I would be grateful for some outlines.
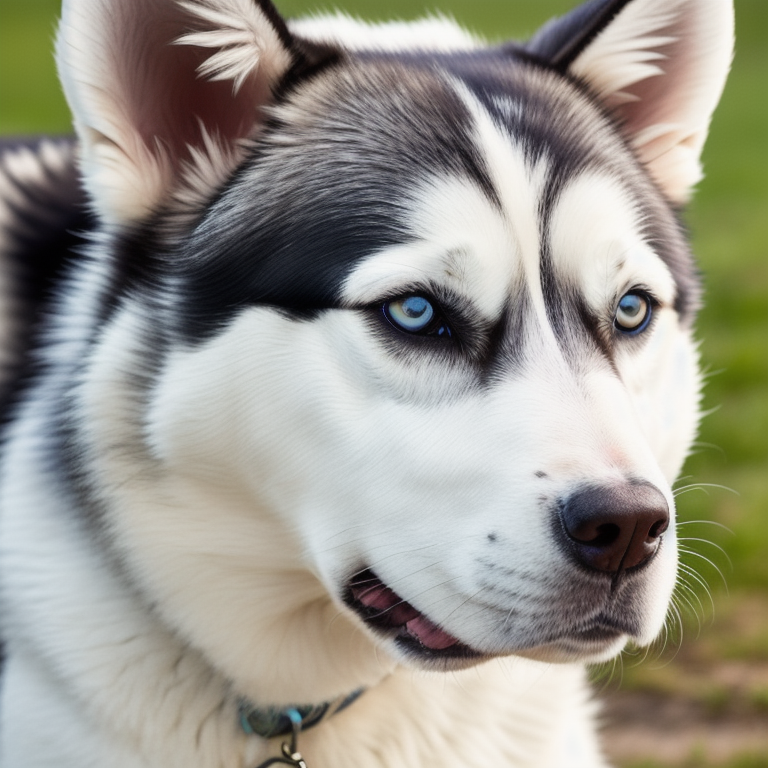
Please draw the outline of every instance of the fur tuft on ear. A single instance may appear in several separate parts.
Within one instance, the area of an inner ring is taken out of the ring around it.
[[[230,7],[225,7],[225,3],[197,2],[180,2],[181,6],[197,17],[210,28],[186,34],[174,42],[181,44],[210,48],[217,51],[198,67],[201,75],[211,81],[232,80],[235,94],[252,75],[261,67],[261,76],[269,81],[278,80],[291,63],[289,52],[293,42],[282,19],[273,14],[272,18],[268,18],[263,7],[258,6],[251,0],[233,0]]]
[[[264,106],[270,102],[274,87],[297,60],[289,31],[268,0],[197,0],[179,3],[170,0],[65,0],[57,42],[57,65],[81,144],[81,168],[95,210],[106,223],[119,225],[141,220],[160,207],[169,194],[184,197],[183,185],[201,178],[220,180],[241,158],[243,141],[258,132]]]
[[[732,59],[734,26],[732,0],[592,0],[561,19],[550,22],[527,45],[529,51],[582,80],[621,121],[628,139],[663,191],[676,205],[685,203],[701,176],[700,157],[712,114],[720,98]]]

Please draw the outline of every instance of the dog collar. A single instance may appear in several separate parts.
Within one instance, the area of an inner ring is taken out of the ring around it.
[[[344,697],[340,697],[336,700],[315,705],[296,706],[283,708],[271,707],[258,707],[247,701],[241,701],[239,708],[239,719],[242,730],[247,734],[268,738],[287,735],[293,732],[297,723],[303,731],[318,724],[325,719],[341,711],[353,703],[366,689],[361,688]]]
[[[278,764],[291,766],[295,768],[308,768],[298,748],[298,739],[302,730],[316,725],[350,705],[363,693],[364,689],[358,689],[351,694],[331,702],[315,705],[281,708],[258,708],[247,702],[241,702],[239,709],[240,725],[245,733],[258,735],[264,738],[291,734],[290,741],[281,743],[281,755],[269,758],[256,768],[266,768]]]

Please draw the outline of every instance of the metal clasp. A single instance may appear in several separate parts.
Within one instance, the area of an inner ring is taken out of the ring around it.
[[[301,731],[302,723],[302,715],[295,709],[288,709],[286,713],[290,719],[292,728],[291,735],[290,744],[283,742],[281,746],[282,756],[270,758],[255,768],[267,768],[272,765],[279,764],[288,765],[294,768],[307,768],[307,765],[298,749],[298,738]]]

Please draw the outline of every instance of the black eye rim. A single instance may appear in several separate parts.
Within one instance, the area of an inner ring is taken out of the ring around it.
[[[622,293],[618,300],[614,311],[613,328],[623,336],[635,336],[640,334],[647,330],[653,320],[654,312],[658,304],[650,292],[642,288],[636,287]],[[644,301],[646,308],[646,313],[641,323],[637,326],[631,328],[622,325],[618,319],[619,304],[626,296],[637,296]]]
[[[450,323],[446,320],[444,312],[439,302],[432,297],[429,293],[421,291],[409,291],[409,292],[388,298],[379,304],[381,313],[389,325],[397,331],[410,337],[429,337],[449,340],[453,338],[454,332]],[[423,328],[414,330],[404,327],[394,319],[388,307],[392,303],[414,297],[421,298],[429,302],[433,309],[433,316],[429,323]]]

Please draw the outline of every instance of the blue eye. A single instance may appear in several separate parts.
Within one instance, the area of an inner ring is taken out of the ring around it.
[[[432,304],[424,297],[415,295],[394,300],[385,304],[385,310],[390,320],[402,329],[411,332],[420,332],[429,326],[435,314]]]
[[[451,333],[447,325],[438,322],[439,318],[438,312],[432,302],[423,296],[417,295],[410,295],[387,302],[383,306],[384,313],[391,323],[401,330],[415,334],[425,334],[450,337]]]
[[[644,293],[637,291],[630,291],[621,298],[617,307],[614,319],[614,324],[617,329],[625,333],[638,333],[644,330],[649,324],[652,313],[651,299]]]

